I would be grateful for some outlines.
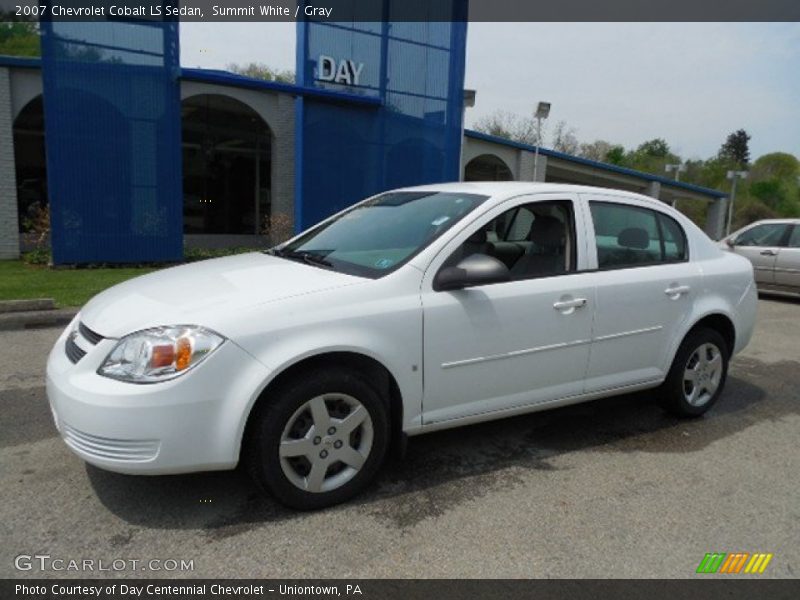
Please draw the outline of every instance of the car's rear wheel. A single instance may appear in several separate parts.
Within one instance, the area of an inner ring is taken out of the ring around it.
[[[699,328],[689,333],[679,348],[669,373],[662,387],[662,402],[665,408],[674,414],[685,417],[695,417],[704,414],[716,403],[723,389],[727,376],[729,352],[724,339],[717,331],[707,328]]]
[[[388,444],[389,429],[386,402],[369,383],[352,371],[325,369],[307,377],[290,382],[275,390],[275,395],[264,398],[253,418],[248,443],[247,463],[251,475],[259,486],[287,506],[303,510],[317,509],[345,501],[363,489],[373,478],[383,461]]]

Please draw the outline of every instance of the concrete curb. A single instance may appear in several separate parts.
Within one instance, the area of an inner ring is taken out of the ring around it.
[[[0,301],[0,314],[21,312],[44,311],[55,310],[55,301],[51,298],[39,298],[37,299],[13,300]]]
[[[33,328],[49,327],[68,324],[78,312],[77,308],[11,312],[0,312],[0,331],[28,329]]]

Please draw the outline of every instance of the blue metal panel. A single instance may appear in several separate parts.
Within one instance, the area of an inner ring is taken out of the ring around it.
[[[42,57],[53,258],[55,263],[173,261],[182,258],[182,179],[181,175],[178,22],[42,22]]]
[[[397,187],[458,180],[466,41],[466,0],[437,0],[429,2],[430,10],[448,15],[451,20],[446,22],[393,22],[392,15],[402,15],[402,1],[384,0],[384,22],[366,23],[356,21],[332,23],[306,21],[298,23],[297,65],[298,85],[307,88],[311,86],[379,99],[382,104],[372,108],[322,102],[307,94],[297,103],[296,174],[296,228],[306,228],[364,197]],[[364,65],[358,82],[349,84],[321,81],[318,61],[324,55],[340,62],[346,59]]]

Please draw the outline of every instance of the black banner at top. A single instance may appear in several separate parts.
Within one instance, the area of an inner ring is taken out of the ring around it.
[[[299,20],[342,21],[392,21],[421,22],[454,20],[451,11],[444,8],[450,4],[436,0],[404,0],[386,3],[382,0],[177,0],[168,1],[131,0],[0,0],[0,9],[4,14],[4,20],[37,19],[64,21],[143,20],[177,19],[198,22],[294,22]],[[670,0],[666,2],[641,0],[464,0],[465,9],[458,18],[476,22],[776,22],[800,21],[800,0]]]

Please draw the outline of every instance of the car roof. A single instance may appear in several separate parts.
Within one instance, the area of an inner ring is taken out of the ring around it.
[[[531,182],[509,181],[504,182],[482,181],[474,182],[457,182],[433,184],[403,188],[395,191],[435,191],[453,193],[471,193],[487,195],[496,200],[502,200],[510,197],[533,193],[591,193],[612,194],[618,197],[649,201],[662,206],[669,206],[663,202],[655,198],[641,194],[617,189],[580,185],[543,182]]]
[[[748,228],[754,225],[761,224],[777,223],[780,224],[800,224],[800,218],[774,218],[772,219],[762,219],[751,223],[746,226]]]

